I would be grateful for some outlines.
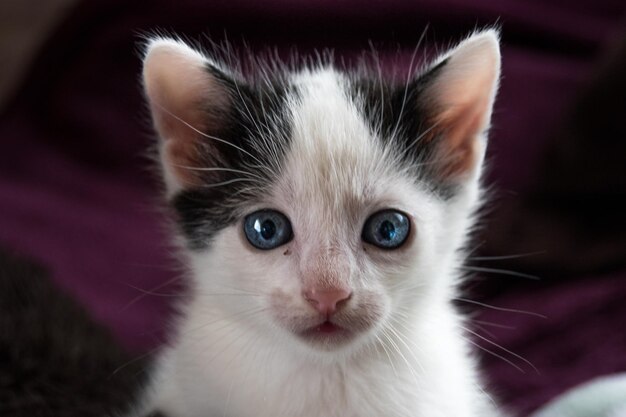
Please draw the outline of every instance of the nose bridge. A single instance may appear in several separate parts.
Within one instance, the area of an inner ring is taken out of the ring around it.
[[[336,242],[329,242],[319,245],[317,249],[312,250],[303,263],[301,274],[302,284],[304,288],[316,288],[322,290],[328,289],[345,288],[350,287],[351,281],[351,264],[349,254],[346,249]]]

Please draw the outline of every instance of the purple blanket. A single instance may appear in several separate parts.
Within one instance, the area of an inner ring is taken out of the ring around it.
[[[153,139],[139,84],[140,61],[137,43],[143,33],[156,29],[181,33],[192,39],[202,39],[201,33],[222,40],[225,32],[235,43],[243,37],[251,46],[276,45],[284,51],[295,45],[306,51],[316,47],[334,47],[339,54],[351,55],[373,44],[382,51],[399,49],[408,57],[427,24],[426,45],[444,45],[479,27],[496,23],[503,27],[503,77],[490,144],[489,181],[501,196],[522,194],[532,186],[543,149],[606,48],[623,27],[626,5],[622,0],[548,1],[478,0],[470,3],[459,0],[340,2],[325,0],[312,2],[233,0],[227,2],[182,0],[178,2],[153,1],[148,8],[141,2],[102,0],[81,3],[45,45],[20,89],[0,118],[0,245],[13,247],[50,265],[56,283],[83,302],[97,320],[108,326],[125,346],[139,353],[162,343],[177,276],[159,210],[159,193],[146,153]],[[468,303],[459,304],[473,312],[478,342],[484,349],[484,364],[495,393],[514,411],[528,412],[571,386],[601,374],[626,370],[626,302],[626,269],[615,268],[601,272],[534,281],[503,275],[489,275],[482,303],[536,314],[498,310]]]

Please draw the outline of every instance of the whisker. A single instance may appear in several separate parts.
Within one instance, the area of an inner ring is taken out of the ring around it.
[[[154,289],[152,290],[148,290],[126,283],[127,286],[141,292],[141,296],[145,296],[168,297],[175,297],[180,296],[180,294],[172,293],[162,293],[155,291],[164,286],[168,284],[169,283],[165,283],[160,285]]]
[[[468,332],[493,346],[498,348],[507,353],[522,361],[528,365],[539,375],[541,374],[538,370],[531,362],[520,355],[515,353],[510,350],[505,348],[502,346],[471,330],[463,326],[461,326],[464,330]]]
[[[225,296],[238,296],[251,297],[262,296],[262,294],[239,293],[238,293],[195,293],[203,297]]]
[[[149,290],[145,290],[141,288],[132,285],[128,283],[122,283],[141,292],[141,293],[132,299],[125,305],[120,309],[120,312],[124,312],[133,305],[148,295],[153,295],[151,294],[153,291],[157,291],[168,285],[172,284],[177,281],[181,280],[181,276],[177,276],[164,282],[157,285]]]
[[[413,68],[418,49],[419,49],[427,31],[428,26],[426,26],[420,37],[416,46],[412,54],[410,62],[407,76],[405,81],[405,85],[402,102],[397,121],[393,131],[391,135],[392,138],[395,138],[402,119],[407,99],[408,92],[410,80],[413,76]]]
[[[266,181],[262,177],[251,172],[242,170],[224,167],[195,167],[182,165],[178,164],[174,164],[174,166],[192,171],[209,172],[217,171],[218,172],[230,172],[245,175],[249,177],[255,178],[261,181]]]
[[[540,318],[547,319],[547,316],[537,313],[523,310],[501,307],[495,306],[469,299],[460,297],[457,297],[453,299],[455,300],[468,303],[473,304],[495,310],[500,311],[514,313],[523,314]]]
[[[465,340],[480,349],[492,355],[497,358],[502,360],[510,365],[519,371],[524,374],[526,374],[526,372],[520,367],[510,360],[501,355],[498,354],[484,347],[468,338],[465,338]]]
[[[211,363],[217,358],[225,352],[232,346],[235,344],[242,338],[249,335],[249,330],[245,327],[240,328],[241,332],[241,334],[233,339],[221,350],[212,357],[206,362],[205,361],[205,365],[207,365]],[[262,309],[258,312],[265,310],[266,309]],[[235,330],[238,327],[234,327]],[[232,331],[234,329],[231,329],[231,333]]]
[[[229,369],[231,365],[235,359],[246,355],[243,355],[244,349],[247,355],[248,350],[249,352],[250,347],[254,345],[255,339],[250,337],[248,341],[244,346],[242,346],[239,350],[236,355],[234,355],[228,363],[225,368]],[[223,417],[226,417],[228,414],[228,410],[230,406],[231,396],[232,392],[236,379],[233,378],[233,380],[230,385],[226,399],[226,404],[225,404]],[[248,368],[248,372],[246,372],[246,377],[250,369]]]
[[[264,292],[259,290],[255,288],[248,288],[236,286],[230,286],[222,284],[218,287],[228,290],[233,290],[231,291],[253,294],[264,294]]]
[[[421,386],[419,378],[415,371],[415,370],[403,353],[401,351],[400,347],[394,342],[392,336],[388,335],[385,329],[383,327],[382,331],[384,336],[389,342],[403,361],[407,367],[416,385]]]
[[[393,371],[396,378],[399,376],[395,367],[393,363],[393,361],[390,354],[389,353],[385,344],[376,333],[375,337],[384,351],[389,361],[389,363]]]
[[[109,376],[109,379],[112,378],[119,372],[123,369],[137,362],[146,358],[155,353],[162,348],[162,346],[158,346],[154,348],[153,348],[142,354],[137,356],[114,369]]]
[[[515,259],[533,256],[541,255],[546,253],[546,251],[535,251],[537,252],[532,252],[517,254],[510,255],[494,256],[480,256],[468,257],[468,259],[480,261],[491,260],[500,260]]]
[[[259,182],[251,178],[235,178],[233,179],[224,181],[216,183],[207,184],[203,184],[201,188],[214,188],[239,182],[246,182],[259,183]]]
[[[232,296],[253,297],[262,296],[262,294],[244,293],[206,293],[194,291],[194,295],[197,295],[203,297],[220,297],[224,296],[227,297]],[[180,297],[183,295],[180,293],[166,293],[158,292],[150,290],[145,290],[138,287],[130,286],[137,290],[142,292],[141,297],[147,296],[164,297]]]
[[[391,323],[389,323],[388,328],[405,347],[422,371],[425,374],[425,370],[415,355],[412,348],[408,346],[407,342],[411,343],[415,349],[416,345],[411,341],[406,339],[401,333],[402,332],[397,331]],[[416,383],[420,383],[416,379]],[[411,369],[411,370],[413,374],[413,369]],[[405,362],[407,362],[405,358]]]
[[[481,320],[471,319],[472,322],[485,326],[489,326],[497,328],[512,330],[516,329],[516,327],[514,326],[505,325],[486,321]]]
[[[541,280],[540,277],[528,274],[503,269],[472,266],[465,265],[460,268],[463,269],[474,272],[483,272],[500,274],[513,276],[523,278],[534,280]]]
[[[412,150],[419,141],[426,135],[441,124],[443,120],[439,120],[433,124],[418,136],[405,150],[405,153],[402,155],[406,155],[406,152]],[[436,163],[445,162],[445,161],[442,157],[441,159],[432,161],[431,163]],[[421,166],[426,164],[424,163],[423,163],[419,165]]]
[[[482,332],[493,339],[497,339],[497,337],[492,331],[488,330],[483,326],[477,323],[473,322],[472,323],[474,328],[481,331]]]
[[[383,80],[381,62],[375,49],[373,44],[370,39],[369,43],[376,62],[378,74],[378,81],[379,89],[381,93],[380,105],[379,124],[382,124],[384,119],[385,101],[385,93],[383,84]]]
[[[419,282],[418,283],[410,282],[403,282],[401,281],[388,287],[390,290],[394,290],[400,288],[404,290],[410,290],[422,288],[429,286],[425,283]]]
[[[265,308],[254,307],[250,309],[246,310],[224,317],[210,321],[194,328],[188,330],[182,335],[187,335],[193,332],[204,329],[209,326],[216,323],[235,318],[247,317],[248,316],[253,315],[265,310]],[[217,331],[228,326],[228,322],[227,325],[211,330],[213,331]]]

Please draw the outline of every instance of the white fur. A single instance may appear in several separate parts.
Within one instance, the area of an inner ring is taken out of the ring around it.
[[[163,354],[146,403],[172,417],[288,417],[485,417],[497,415],[496,407],[482,389],[474,361],[464,338],[463,321],[449,302],[454,298],[462,250],[480,194],[479,181],[485,138],[476,137],[481,155],[455,198],[446,202],[416,182],[412,172],[399,168],[397,155],[375,138],[346,93],[346,79],[338,72],[325,68],[300,72],[294,77],[301,99],[291,101],[289,111],[293,118],[292,144],[281,167],[281,175],[269,194],[249,211],[269,207],[285,213],[294,227],[294,239],[282,248],[263,252],[252,249],[243,236],[241,222],[220,232],[208,251],[186,253],[192,272],[192,297],[183,307],[176,338]],[[343,272],[334,277],[353,288],[356,302],[366,296],[381,309],[381,318],[352,342],[327,352],[296,338],[286,327],[281,315],[308,314],[300,294],[303,283],[319,274],[333,273],[338,269]],[[414,234],[406,248],[386,252],[364,247],[359,234],[366,217],[383,208],[396,208],[410,215]],[[271,303],[275,292],[285,295],[284,311]]]

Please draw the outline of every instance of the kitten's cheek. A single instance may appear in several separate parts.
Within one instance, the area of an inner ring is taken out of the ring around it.
[[[269,297],[268,304],[269,305],[268,309],[272,320],[274,320],[275,324],[290,331],[297,327],[297,320],[294,319],[299,315],[297,313],[300,309],[291,297],[285,292],[278,289],[271,292]]]

